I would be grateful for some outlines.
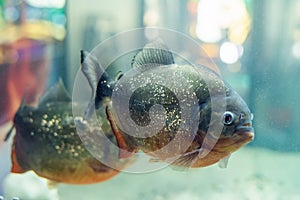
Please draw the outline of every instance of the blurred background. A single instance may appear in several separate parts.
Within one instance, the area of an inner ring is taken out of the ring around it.
[[[172,29],[188,35],[198,42],[201,46],[219,67],[225,80],[229,82],[241,95],[246,101],[254,114],[254,125],[256,132],[256,138],[249,146],[253,148],[269,149],[274,152],[296,153],[300,151],[300,106],[299,102],[300,94],[300,0],[159,0],[112,0],[108,1],[100,0],[73,1],[59,0],[0,0],[0,125],[4,126],[11,121],[20,104],[22,98],[26,93],[26,102],[34,105],[43,92],[61,78],[71,92],[76,73],[80,65],[80,50],[84,49],[90,51],[102,41],[120,32],[142,27],[153,26]]]

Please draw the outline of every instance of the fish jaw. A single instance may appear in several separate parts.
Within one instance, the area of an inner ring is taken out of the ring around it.
[[[238,150],[239,149],[249,143],[254,139],[254,131],[251,130],[253,129],[249,129],[245,130],[239,130],[233,133],[233,135],[229,136],[221,136],[213,149],[214,150],[221,152],[227,152],[231,153]]]
[[[201,154],[196,155],[190,167],[193,168],[205,167],[216,163],[223,159],[247,144],[251,142],[254,138],[254,132],[252,128],[243,129],[239,129],[238,131],[234,132],[232,136],[221,136],[218,140],[217,142],[211,150],[207,150],[209,151],[207,155],[203,156],[201,156]],[[209,139],[208,142],[214,142]]]
[[[245,143],[242,146],[247,144],[254,140],[254,131],[248,130],[250,131],[239,131],[234,134],[237,134],[240,138],[239,142],[238,140],[237,143],[242,142],[240,143]]]

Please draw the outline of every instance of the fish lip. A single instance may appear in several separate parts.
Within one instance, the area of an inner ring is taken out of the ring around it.
[[[254,139],[254,128],[252,127],[252,123],[250,122],[246,122],[248,123],[244,123],[240,125],[235,128],[235,134],[248,140],[251,141]]]
[[[250,127],[246,127],[242,126],[238,128],[236,132],[235,130],[235,134],[239,136],[240,137],[241,137],[250,141],[254,140],[255,135],[254,134],[254,128]]]
[[[243,132],[254,132],[254,128],[253,127],[245,126],[238,126],[235,130],[237,131],[234,131],[238,133]]]
[[[244,124],[240,125],[235,128],[235,132],[254,132],[254,128],[252,127],[252,123],[250,122],[246,122],[248,123],[242,123]]]

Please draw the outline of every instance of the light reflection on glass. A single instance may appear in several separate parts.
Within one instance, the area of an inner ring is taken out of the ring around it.
[[[251,22],[250,21],[250,17],[247,11],[245,4],[243,0],[200,0],[198,6],[198,13],[197,22],[196,33],[199,39],[205,42],[213,43],[218,42],[222,39],[227,38],[232,42],[234,42],[238,44],[242,44],[245,40],[248,34]]]
[[[298,42],[296,42],[293,44],[292,51],[294,57],[300,59],[300,41]]]
[[[5,19],[10,22],[14,22],[18,20],[20,16],[19,11],[14,7],[9,7],[5,9],[4,14]]]
[[[243,47],[235,44],[231,42],[225,42],[221,45],[220,50],[220,56],[221,60],[225,63],[230,64],[236,63],[241,56],[242,56],[243,52]]]
[[[66,0],[41,0],[43,1],[39,0],[26,0],[26,2],[30,5],[34,7],[43,8],[63,8],[65,6]]]

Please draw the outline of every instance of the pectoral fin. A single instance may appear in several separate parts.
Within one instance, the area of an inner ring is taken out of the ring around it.
[[[19,163],[17,159],[16,154],[14,147],[13,146],[11,153],[12,166],[11,171],[13,173],[24,173],[28,171],[30,170],[26,168],[24,168],[22,167]]]
[[[189,168],[193,165],[194,161],[194,159],[198,156],[199,152],[200,151],[191,151],[193,152],[186,153],[181,156],[173,162],[172,161],[172,165],[179,167],[184,169]]]
[[[138,149],[130,147],[129,145],[122,135],[120,130],[117,125],[113,114],[110,106],[109,104],[106,108],[106,112],[107,118],[109,121],[113,132],[116,138],[119,149],[119,158],[122,159],[132,157],[138,150]]]

